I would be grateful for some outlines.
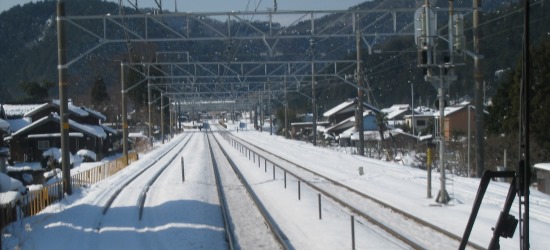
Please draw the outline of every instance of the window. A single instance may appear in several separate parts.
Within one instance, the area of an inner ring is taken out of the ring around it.
[[[417,120],[416,123],[417,126],[426,126],[426,121],[424,120]]]
[[[38,149],[41,150],[45,150],[50,148],[49,143],[49,141],[41,140],[43,141],[38,141]]]

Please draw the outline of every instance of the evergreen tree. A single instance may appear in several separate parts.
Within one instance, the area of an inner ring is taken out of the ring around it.
[[[93,85],[90,93],[91,97],[91,101],[94,106],[100,106],[104,104],[110,100],[109,95],[108,95],[106,86],[102,78],[98,75]]]
[[[20,82],[19,87],[26,93],[26,97],[22,100],[28,102],[44,102],[48,101],[48,97],[49,97],[48,93],[51,88],[55,86],[55,83],[46,81],[42,81],[42,85],[35,81],[31,81],[29,82]]]
[[[550,99],[547,97],[550,96],[550,66],[547,61],[550,61],[550,41],[545,41],[531,51],[531,78],[530,101],[530,112],[529,117],[530,121],[531,149],[532,162],[540,162],[550,160],[550,131],[548,130],[550,119]],[[520,88],[522,74],[521,63],[516,68],[500,86],[492,100],[493,105],[489,107],[489,118],[487,122],[487,131],[489,135],[504,135],[508,137],[512,136],[517,138],[519,131]]]

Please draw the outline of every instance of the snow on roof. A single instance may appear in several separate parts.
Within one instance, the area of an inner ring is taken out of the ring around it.
[[[21,117],[26,113],[36,108],[42,104],[4,104],[3,107],[7,117]]]
[[[550,171],[550,163],[538,163],[534,165],[534,168],[537,169],[548,171]]]
[[[353,116],[344,120],[339,123],[327,128],[327,129],[324,131],[329,132],[335,129],[343,127],[344,128],[350,126],[354,127],[353,126],[355,119],[355,117]]]
[[[356,99],[351,99],[351,98],[329,110],[324,113],[323,114],[324,117],[328,117],[333,115],[353,105],[356,101]],[[379,109],[367,103],[363,102],[363,106],[369,110],[371,110],[375,112],[381,112]]]
[[[84,132],[99,138],[101,138],[105,139],[107,136],[104,129],[101,126],[97,125],[87,125],[81,124],[71,120],[69,120],[70,127],[71,126],[72,126]]]
[[[103,124],[98,125],[103,128],[105,132],[110,133],[114,135],[118,134],[116,133],[118,132],[114,129],[110,127]]]
[[[72,104],[72,101],[69,101],[68,104],[68,108],[70,111],[75,113],[81,116],[82,117],[88,116],[90,114],[85,110],[81,109],[81,108],[76,106]],[[54,104],[58,106],[58,107],[60,106],[60,102],[59,99],[53,99],[52,102]]]
[[[387,114],[387,118],[390,120],[406,112],[410,111],[410,106],[407,104],[397,104],[387,108],[381,110],[382,112]]]
[[[23,128],[31,124],[31,122],[26,118],[18,118],[16,119],[8,119],[7,121],[10,125],[10,130],[13,134],[14,133]]]
[[[353,99],[349,99],[341,103],[333,108],[329,110],[324,113],[323,114],[324,117],[328,117],[333,115],[339,111],[351,105],[353,105],[354,101]]]
[[[337,128],[342,127],[350,126],[350,123],[352,127],[355,123],[355,116],[352,116],[348,118],[343,120],[340,122],[339,123],[327,128],[325,131],[328,132]],[[375,115],[374,114],[371,110],[365,110],[363,114],[363,118],[364,117],[371,115]]]
[[[97,125],[87,125],[79,123],[69,119],[69,126],[79,131],[92,136],[105,139],[107,135],[102,127]],[[57,121],[55,122],[60,123],[60,119],[58,115],[50,115],[42,118],[23,128],[12,134],[11,137],[16,136],[36,127],[50,120]]]
[[[30,134],[29,133],[28,138],[48,138],[57,137],[61,137],[61,133],[44,133],[40,134]],[[69,132],[69,137],[84,137],[83,133],[76,132],[78,133],[71,132],[70,134]]]
[[[32,116],[32,115],[37,113],[44,109],[51,107],[60,108],[60,103],[58,99],[55,99],[51,102],[45,103],[37,106],[33,109],[26,112],[23,116]],[[69,112],[71,112],[81,117],[85,117],[89,115],[88,111],[85,110],[73,105],[70,101],[68,104],[68,108]]]
[[[96,117],[102,120],[103,121],[107,120],[106,119],[106,118],[103,114],[99,112],[86,107],[79,107],[83,110],[87,112],[91,115]]]

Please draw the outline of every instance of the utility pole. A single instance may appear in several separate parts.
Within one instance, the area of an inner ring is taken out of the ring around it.
[[[128,165],[128,130],[127,113],[126,86],[125,78],[126,74],[126,68],[123,61],[122,63],[121,61],[121,84],[122,112],[122,119],[123,141],[123,160],[125,165]]]
[[[286,73],[284,76],[283,82],[284,80],[284,98],[285,116],[285,138],[289,139],[288,138],[289,133],[288,128],[288,103],[287,94],[287,90]]]
[[[271,83],[268,78],[268,95],[269,93],[268,101],[268,105],[270,124],[270,135],[272,135],[273,129],[272,111],[271,100]]]
[[[148,100],[148,135],[151,147],[153,146],[153,142],[152,137],[153,137],[152,128],[152,95],[150,81],[150,65],[148,65],[147,68],[147,78]]]
[[[481,68],[481,58],[477,57],[474,57],[474,75],[475,87],[474,91],[475,107],[475,123],[476,127],[475,131],[476,143],[476,170],[477,177],[481,177],[485,169],[484,166],[484,117],[483,88],[483,74]],[[474,39],[473,37],[474,52],[476,55],[480,54],[481,29],[479,28],[480,18],[480,0],[473,0],[473,29]]]
[[[317,146],[317,121],[316,123],[317,117],[316,96],[316,90],[315,69],[315,65],[314,50],[315,50],[314,46],[315,46],[313,38],[310,39],[311,59],[311,63],[312,79],[311,77],[312,83],[312,106],[313,112],[312,117],[313,115],[312,122],[312,130],[313,142],[312,140],[313,146]]]
[[[361,60],[362,62],[361,53],[361,38],[359,26],[359,21],[357,21],[356,30],[356,41],[357,59],[356,57],[357,63],[357,67],[356,71],[357,77],[356,76],[357,82],[358,96],[357,100],[356,119],[356,123],[355,123],[359,138],[359,155],[364,156],[364,147],[365,149],[364,140],[364,134],[363,115],[364,111],[363,100],[364,93],[363,86],[363,82]]]
[[[529,23],[530,5],[530,0],[524,0],[523,4],[524,12],[523,56],[522,63],[523,71],[521,88],[520,121],[520,156],[519,154],[520,163],[518,169],[520,182],[519,189],[520,199],[520,204],[523,204],[524,215],[520,214],[520,249],[525,250],[529,249],[529,224],[530,226],[529,204],[531,176],[530,153],[530,134],[529,130],[530,124],[529,120],[530,114],[530,94],[531,86],[530,82],[531,78],[530,70],[531,70],[529,49],[530,51],[530,27]],[[522,195],[523,197],[523,201],[521,201]]]
[[[61,140],[62,156],[63,189],[64,193],[68,195],[72,194],[70,171],[70,160],[69,151],[70,147],[69,140],[69,125],[68,114],[69,116],[68,105],[66,74],[66,44],[64,19],[65,17],[65,5],[64,1],[60,0],[57,3],[57,28],[58,36],[57,34],[58,44],[58,75],[59,85],[60,119]]]
[[[414,109],[414,95],[413,82],[409,81],[411,86],[411,105],[412,117],[411,122],[412,132],[413,136],[416,136],[415,132],[415,128]]]
[[[161,126],[161,133],[162,143],[163,145],[165,141],[164,138],[164,95],[165,94],[161,93],[161,122],[160,120]]]

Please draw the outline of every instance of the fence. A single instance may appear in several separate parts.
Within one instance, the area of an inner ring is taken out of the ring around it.
[[[12,222],[16,221],[20,217],[25,217],[32,216],[38,213],[48,206],[62,199],[64,195],[63,192],[63,181],[59,181],[43,187],[42,189],[30,192],[19,199],[5,206],[0,206],[0,229]],[[104,164],[71,176],[71,185],[73,188],[86,187],[105,179],[115,174],[127,166],[125,156],[123,156],[113,161],[108,162]],[[128,155],[128,164],[138,160],[138,156],[137,152],[130,152]]]

